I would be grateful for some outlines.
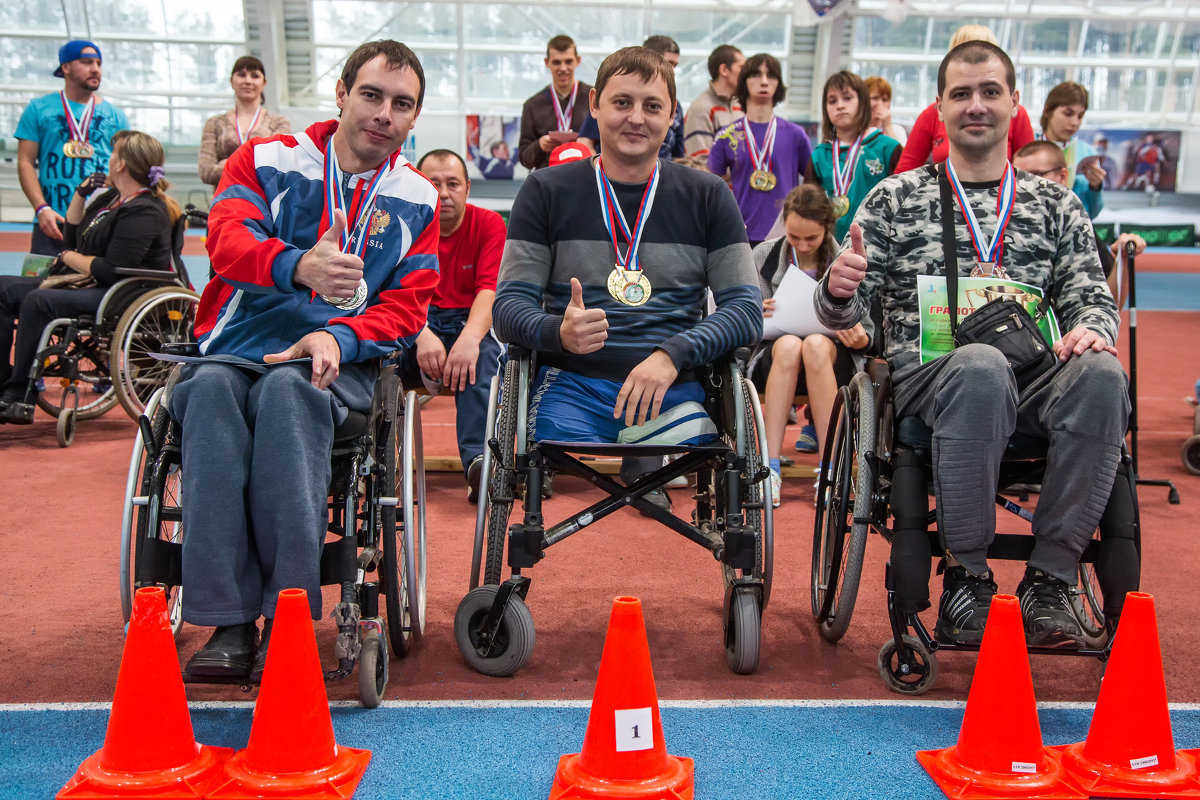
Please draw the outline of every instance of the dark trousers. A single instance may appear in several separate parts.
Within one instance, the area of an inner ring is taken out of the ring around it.
[[[38,289],[41,278],[32,277],[0,276],[0,349],[7,353],[13,345],[14,336],[13,329],[16,324],[15,349],[12,362],[5,361],[0,369],[0,378],[7,393],[11,395],[16,389],[24,392],[27,387],[41,336],[48,322],[60,317],[75,317],[94,313],[107,290],[99,287],[84,289]]]

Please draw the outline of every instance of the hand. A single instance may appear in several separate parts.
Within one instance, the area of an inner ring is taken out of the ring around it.
[[[678,376],[678,370],[665,351],[656,350],[630,372],[619,391],[613,413],[614,420],[624,413],[626,427],[636,424],[641,425],[647,421],[657,419],[665,394]]]
[[[847,298],[852,297],[866,274],[867,264],[865,249],[863,245],[861,228],[857,223],[853,223],[849,230],[851,242],[850,250],[842,252],[830,266],[826,280],[826,286],[830,295],[837,298]]]
[[[838,339],[846,348],[853,350],[860,350],[866,347],[869,343],[870,339],[861,323],[857,323],[856,325],[849,329],[834,331]]]
[[[64,221],[64,217],[56,212],[47,205],[39,211],[36,216],[40,230],[51,239],[58,241],[63,240],[63,235],[61,231],[61,226]]]
[[[541,136],[538,140],[538,145],[542,151],[548,153],[552,151],[556,146],[548,134]]]
[[[310,288],[322,295],[334,298],[348,298],[353,296],[362,277],[363,263],[359,257],[342,252],[340,238],[346,227],[346,218],[342,209],[335,209],[333,221],[330,227],[296,265],[294,281]]]
[[[85,200],[95,192],[103,188],[107,185],[107,175],[101,171],[96,171],[82,181],[75,190],[78,195]]]
[[[474,385],[476,380],[476,367],[479,356],[479,341],[472,336],[461,332],[451,349],[446,361],[445,368],[446,376],[443,383],[455,392],[465,391],[469,385]]]
[[[1088,328],[1081,325],[1070,331],[1051,347],[1053,351],[1061,362],[1066,362],[1074,355],[1080,355],[1089,349],[1098,352],[1108,352],[1117,356],[1117,350],[1106,342],[1102,336]]]
[[[560,327],[560,337],[564,350],[578,354],[585,354],[597,351],[602,348],[607,337],[608,323],[603,309],[585,309],[582,297],[582,287],[577,278],[571,278],[571,299],[564,312],[563,322]]]
[[[1100,165],[1100,161],[1098,158],[1090,161],[1084,166],[1084,174],[1088,182],[1089,186],[1093,191],[1097,191],[1102,188],[1107,172]]]
[[[416,341],[417,361],[420,368],[429,378],[441,382],[443,369],[446,358],[446,351],[439,337],[426,327],[418,335]]]
[[[1117,240],[1111,247],[1114,256],[1119,259],[1123,258],[1126,250],[1126,246],[1129,242],[1133,242],[1135,247],[1134,252],[1135,257],[1143,253],[1147,246],[1145,240],[1136,234],[1128,233],[1122,233]]]
[[[773,298],[767,298],[763,300],[763,316],[766,318],[772,317],[776,307],[776,300]]]
[[[316,388],[325,389],[335,381],[340,372],[340,348],[335,337],[326,331],[314,331],[283,352],[265,355],[263,360],[267,364],[312,356],[312,368],[311,383]]]

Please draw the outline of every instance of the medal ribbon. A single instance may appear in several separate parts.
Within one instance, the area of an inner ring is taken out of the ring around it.
[[[641,269],[637,253],[644,231],[645,224],[652,210],[659,179],[659,167],[658,162],[644,192],[632,233],[610,183],[603,170],[599,156],[595,165],[595,171],[603,219],[616,255],[617,265],[627,271],[637,271]],[[617,229],[623,234],[629,245],[626,255],[622,257],[617,240]]]
[[[864,139],[877,129],[871,128],[857,137],[850,147],[843,166],[839,166],[841,146],[840,140],[835,136],[832,142],[832,153],[833,171],[832,176],[835,196],[848,196],[861,147]]]
[[[1006,170],[1000,184],[996,210],[997,224],[995,233],[990,242],[983,232],[968,201],[963,188],[951,162],[947,158],[947,172],[957,202],[966,222],[973,246],[981,263],[990,263],[998,265],[1002,253],[1004,232],[1011,217],[1015,201],[1015,174],[1011,163],[1006,163]]]
[[[777,119],[773,114],[763,141],[763,149],[759,150],[748,119],[745,124],[745,131],[747,135],[747,146],[754,170],[764,170],[769,171],[777,127]]]
[[[575,81],[570,95],[565,108],[560,108],[557,94],[552,85],[550,88],[552,103],[558,126],[557,131],[571,131],[571,121],[578,88],[578,81]]]
[[[237,121],[237,112],[235,108],[235,126],[237,133],[239,144],[244,144],[246,140],[254,129],[262,112],[261,104],[256,111],[246,130],[244,135],[239,123]]]
[[[364,190],[364,182],[360,180],[352,199],[351,208],[347,211],[342,188],[342,173],[339,167],[331,136],[326,144],[324,171],[325,202],[318,236],[322,235],[331,226],[335,209],[341,209],[346,213],[347,225],[341,236],[341,251],[364,259],[369,235],[368,225],[382,181],[391,170],[391,158],[383,160]]]
[[[80,118],[76,120],[64,91],[59,91],[68,127],[69,136],[72,141],[88,142],[88,135],[94,111],[95,100],[94,96],[90,97]]]

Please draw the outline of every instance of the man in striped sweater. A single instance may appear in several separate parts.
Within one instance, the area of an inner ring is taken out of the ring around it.
[[[700,406],[704,394],[694,370],[739,346],[755,344],[761,337],[761,298],[742,220],[731,193],[719,178],[658,159],[658,150],[670,123],[676,98],[672,68],[657,52],[634,46],[611,54],[600,67],[590,98],[591,113],[598,122],[603,155],[533,173],[514,201],[493,311],[494,326],[501,339],[539,351],[541,367],[528,421],[535,440],[681,444],[703,443],[715,436],[715,428]],[[707,289],[712,291],[717,311],[704,317]]]

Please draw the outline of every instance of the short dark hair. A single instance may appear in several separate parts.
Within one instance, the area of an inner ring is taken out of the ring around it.
[[[455,159],[460,163],[465,180],[470,180],[465,161],[461,155],[451,149],[440,148],[426,152],[418,161],[416,167],[420,172],[427,159],[433,158],[439,160],[446,160]]]
[[[667,84],[670,104],[669,113],[674,109],[677,98],[673,67],[658,52],[640,45],[619,49],[605,58],[598,70],[594,87],[598,106],[605,86],[612,77],[625,74],[634,74],[649,84],[657,77],[663,78]]]
[[[680,54],[680,48],[677,42],[671,37],[664,35],[651,35],[644,41],[642,46],[655,51],[662,55],[669,54]]]
[[[747,106],[749,93],[748,86],[749,77],[755,75],[761,68],[765,66],[770,77],[777,79],[778,84],[772,99],[773,105],[778,105],[786,98],[786,87],[783,80],[782,69],[779,61],[772,55],[765,53],[759,53],[748,57],[740,72],[735,95],[744,110]]]
[[[258,57],[247,55],[237,58],[230,72],[231,77],[244,70],[249,71],[257,71],[266,77],[266,72],[263,63]]]
[[[415,73],[419,82],[419,90],[416,102],[417,109],[422,106],[425,89],[425,77],[421,63],[413,51],[402,43],[388,39],[364,43],[354,50],[348,58],[342,70],[341,79],[347,91],[352,89],[361,67],[379,55],[384,55],[388,69],[398,70],[407,67]]]
[[[1046,98],[1040,120],[1040,126],[1044,133],[1052,113],[1059,107],[1070,105],[1081,105],[1086,113],[1089,106],[1089,94],[1087,89],[1078,83],[1068,81],[1059,84],[1052,88]]]
[[[1054,163],[1054,169],[1067,169],[1066,159],[1061,147],[1056,143],[1045,140],[1036,140],[1025,145],[1014,153],[1013,159],[1034,156],[1043,152],[1049,155]]]
[[[721,66],[732,66],[742,51],[733,45],[723,44],[718,46],[711,52],[707,62],[708,70],[712,80],[716,80],[719,76],[719,70]]]
[[[982,40],[972,40],[963,43],[951,49],[943,59],[938,69],[937,82],[938,95],[940,98],[945,89],[947,68],[950,63],[961,62],[968,64],[980,64],[995,58],[1001,62],[1005,70],[1006,82],[1010,92],[1015,91],[1015,69],[1011,60],[1005,51],[996,45]]]
[[[822,135],[824,140],[831,141],[836,138],[837,133],[829,117],[827,105],[827,98],[831,89],[836,90],[849,89],[857,94],[859,101],[858,113],[855,119],[856,135],[865,131],[870,127],[871,119],[870,96],[865,82],[858,74],[843,70],[830,76],[825,83],[821,96],[822,118]]]
[[[578,50],[575,42],[571,37],[564,34],[553,36],[547,43],[546,55],[547,59],[551,50],[562,52],[573,50],[575,54],[578,58]]]

